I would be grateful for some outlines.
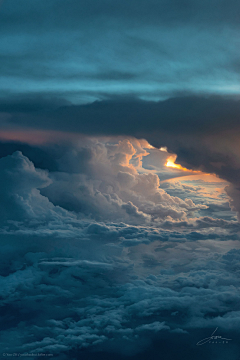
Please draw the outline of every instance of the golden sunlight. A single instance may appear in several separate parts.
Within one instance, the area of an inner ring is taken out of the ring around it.
[[[180,164],[175,164],[176,158],[177,160],[177,155],[172,155],[168,157],[166,162],[165,165],[167,167],[175,168],[183,171],[198,173],[202,173],[201,171],[191,170],[181,166]]]

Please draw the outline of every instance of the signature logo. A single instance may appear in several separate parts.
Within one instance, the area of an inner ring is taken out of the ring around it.
[[[213,332],[210,337],[200,340],[196,345],[201,346],[199,345],[203,345],[207,343],[229,343],[227,342],[233,340],[231,339],[223,338],[222,336],[216,335],[215,334],[218,328],[218,326]]]

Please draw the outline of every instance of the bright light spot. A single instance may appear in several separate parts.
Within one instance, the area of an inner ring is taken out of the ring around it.
[[[202,173],[201,171],[191,170],[181,166],[180,164],[175,164],[176,158],[177,160],[177,155],[172,155],[168,157],[166,162],[165,165],[167,167],[175,168],[180,170],[189,172],[198,173]]]
[[[167,147],[162,147],[158,150],[162,151],[167,152]]]
[[[181,169],[182,168],[181,165],[177,164],[175,164],[176,156],[174,155],[175,156],[170,156],[167,160],[165,164],[165,166],[175,168]]]
[[[176,155],[172,155],[168,157],[166,162],[165,165],[165,166],[173,168],[176,168],[181,170],[188,171],[188,169],[184,168],[179,164],[175,164],[175,162],[177,157]]]

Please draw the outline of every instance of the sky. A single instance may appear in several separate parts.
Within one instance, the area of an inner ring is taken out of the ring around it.
[[[240,312],[240,144],[239,19],[240,3],[235,0],[167,0],[100,0],[1,0],[0,5],[0,232],[1,245],[0,260],[0,300],[1,304],[0,353],[1,357],[16,356],[27,358],[52,357],[61,360],[113,360],[180,360],[184,359],[239,360]]]

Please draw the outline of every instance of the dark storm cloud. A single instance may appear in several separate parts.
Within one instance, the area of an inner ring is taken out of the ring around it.
[[[239,76],[238,67],[239,60],[238,43],[239,22],[238,21],[239,5],[238,1],[186,1],[182,2],[176,1],[114,1],[75,1],[26,1],[22,3],[15,0],[3,1],[0,9],[1,47],[1,94],[23,94],[48,92],[54,94],[58,93],[65,98],[76,103],[84,103],[101,98],[105,95],[133,94],[141,98],[158,99],[172,96],[175,92],[190,91],[197,93],[212,93],[235,94],[239,92],[238,85]]]
[[[187,96],[189,97],[178,97],[158,102],[145,101],[129,98],[115,98],[103,101],[97,101],[92,104],[63,106],[54,110],[57,102],[53,101],[52,106],[36,99],[28,104],[27,101],[8,104],[0,104],[5,117],[3,122],[5,129],[22,129],[59,130],[65,132],[82,133],[92,135],[129,135],[146,139],[153,145],[157,147],[166,146],[171,151],[178,155],[177,161],[182,165],[188,168],[216,174],[233,184],[237,188],[239,187],[240,169],[239,145],[240,127],[239,123],[240,113],[240,102],[236,99],[225,98],[217,96],[205,97]],[[79,161],[85,158],[80,156]],[[13,111],[9,111],[12,105]]]
[[[50,152],[51,152],[49,148],[48,151],[47,151],[40,147],[35,146],[24,143],[18,142],[8,142],[4,141],[6,142],[0,142],[0,158],[5,157],[17,151],[21,152],[32,161],[37,168],[46,169],[51,171],[55,171],[58,170],[58,166],[56,160],[53,155],[51,156]]]
[[[162,140],[153,137],[156,131],[158,136],[166,132],[173,136],[179,135],[179,136],[200,134],[200,136],[223,132],[221,131],[230,130],[239,131],[240,101],[236,100],[223,98],[218,96],[206,97],[186,96],[172,98],[164,101],[154,102],[138,100],[133,98],[122,97],[111,100],[97,101],[90,104],[82,105],[62,106],[55,110],[51,109],[56,107],[56,103],[49,101],[45,103],[38,99],[13,102],[2,102],[0,105],[0,111],[9,113],[10,117],[8,121],[9,127],[20,126],[32,128],[71,131],[93,135],[124,135],[141,136],[152,137],[155,142]]]
[[[13,20],[21,22],[20,13],[26,25],[31,24],[36,29],[34,22],[35,18],[46,22],[39,23],[53,28],[58,25],[61,26],[60,19],[63,25],[67,25],[71,28],[75,26],[79,26],[78,19],[82,19],[87,22],[89,17],[95,19],[102,16],[107,18],[120,19],[126,22],[130,18],[150,24],[155,21],[159,24],[159,19],[168,25],[171,21],[174,23],[181,23],[190,22],[194,23],[196,19],[211,26],[211,23],[230,22],[234,22],[238,25],[238,18],[236,12],[239,7],[239,2],[235,0],[228,1],[224,0],[208,2],[207,0],[203,0],[202,2],[187,0],[180,3],[176,0],[169,1],[165,0],[155,1],[157,0],[143,1],[117,1],[113,4],[110,0],[105,0],[100,3],[95,0],[87,1],[85,0],[80,2],[75,0],[71,0],[66,4],[64,0],[36,1],[33,3],[29,0],[24,3],[24,6],[14,0],[7,0],[1,10],[4,13],[10,15],[10,19],[6,18],[2,25],[11,24]]]
[[[9,120],[5,122],[5,126],[14,129],[15,127],[57,130],[82,133],[94,135],[129,135],[146,138],[154,147],[167,146],[169,150],[177,153],[179,162],[194,169],[201,169],[207,172],[214,172],[232,182],[237,182],[239,178],[239,171],[240,159],[238,158],[236,137],[240,132],[239,120],[240,116],[240,101],[215,96],[207,98],[203,97],[180,97],[158,102],[153,102],[129,99],[98,101],[88,105],[60,107],[56,110],[40,110],[37,104],[30,109],[31,103],[26,105],[22,104],[21,112],[19,112],[20,103],[12,104],[14,111],[9,112]],[[6,112],[11,106],[2,104],[2,111]]]

